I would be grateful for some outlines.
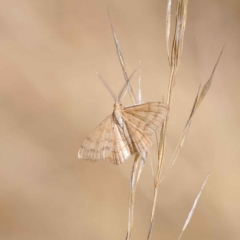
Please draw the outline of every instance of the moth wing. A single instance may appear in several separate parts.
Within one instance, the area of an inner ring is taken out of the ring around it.
[[[123,131],[120,126],[116,123],[115,123],[113,127],[114,135],[113,143],[112,154],[110,155],[108,160],[112,163],[117,164],[117,165],[124,162],[132,153],[131,149],[129,145],[125,135]]]
[[[115,121],[113,115],[110,115],[83,141],[78,152],[78,158],[83,159],[95,161],[100,160],[107,160],[114,164],[119,164],[124,162],[131,154],[128,144],[122,130],[119,126]]]
[[[78,158],[80,159],[93,160],[91,161],[103,160],[109,157],[109,156],[112,152],[113,143],[114,135],[113,128],[114,124],[112,115],[110,115],[99,125],[97,127],[83,142],[80,147],[78,153]]]
[[[165,120],[168,113],[168,107],[166,104],[158,102],[150,102],[148,103],[141,104],[123,108],[123,112],[124,122],[128,130],[130,136],[134,145],[138,152],[147,151],[152,144],[152,138],[155,131],[162,125]]]

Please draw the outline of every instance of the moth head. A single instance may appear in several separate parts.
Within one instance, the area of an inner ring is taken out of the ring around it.
[[[122,108],[122,104],[119,102],[115,102],[114,107],[114,109],[117,109]]]

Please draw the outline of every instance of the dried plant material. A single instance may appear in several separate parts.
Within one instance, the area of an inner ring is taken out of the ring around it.
[[[137,175],[137,183],[139,181],[143,168],[146,162],[147,157],[148,153],[149,152],[144,152],[138,157],[140,158],[140,162]]]
[[[173,154],[173,156],[163,176],[160,181],[161,182],[162,182],[172,167],[175,162],[182,147],[189,131],[191,125],[191,121],[196,108],[199,96],[199,90],[198,92],[194,102],[189,118],[185,127],[183,133],[181,137]],[[200,91],[200,86],[199,89]]]
[[[147,158],[147,152],[142,152],[140,156],[139,155],[140,161],[140,162],[137,175],[137,182],[139,181],[141,174]],[[138,79],[138,104],[141,104],[142,103],[142,99],[141,82],[141,61],[139,61],[139,66],[138,70],[139,74]],[[156,135],[156,132],[155,133]]]
[[[160,133],[160,138],[158,152],[158,162],[157,171],[155,175],[154,182],[154,193],[152,209],[151,216],[150,225],[147,238],[149,240],[151,239],[152,232],[155,220],[155,213],[157,201],[158,191],[158,187],[160,179],[162,168],[163,160],[163,156],[165,144],[163,134],[164,128],[164,124],[163,126]]]
[[[170,53],[169,44],[170,33],[171,25],[171,2],[172,4],[171,0],[168,0],[167,7],[166,22],[166,39],[167,51],[169,63],[171,65]]]
[[[204,99],[208,92],[210,88],[213,78],[215,71],[219,62],[224,49],[224,47],[223,47],[216,62],[209,79],[205,84],[200,92],[200,87],[195,99],[189,118],[186,124],[181,137],[176,147],[171,160],[161,180],[161,182],[163,181],[169,172],[176,161],[180,151],[183,146],[184,143],[189,131],[191,125],[192,119],[197,109],[200,105],[203,99]]]
[[[123,107],[120,102],[129,85],[127,82],[120,93],[117,100],[111,89],[110,91],[115,101],[113,113],[105,119],[81,145],[78,154],[78,158],[83,159],[96,161],[99,160],[107,160],[112,163],[117,164],[123,163],[130,155],[137,153],[141,154],[142,152],[146,152],[152,144],[152,139],[155,132],[163,123],[168,113],[168,107],[166,104],[159,102],[150,102],[127,107]],[[107,88],[110,89],[109,85]],[[106,85],[105,80],[104,83]]]
[[[175,28],[172,46],[171,55],[168,52],[170,61],[170,74],[168,86],[167,98],[166,103],[169,107],[169,111],[170,111],[172,95],[173,86],[175,85],[175,78],[179,64],[182,50],[184,35],[186,25],[188,0],[178,0],[177,3]],[[154,223],[155,217],[155,212],[158,192],[158,188],[160,181],[161,172],[164,159],[165,145],[166,137],[166,133],[169,113],[164,123],[160,134],[160,138],[158,150],[158,163],[156,175],[154,183],[154,193],[152,209],[151,216],[150,225],[147,239],[150,240]],[[167,8],[166,26],[166,30],[167,48],[169,49],[170,24],[171,12],[171,2],[168,1]]]
[[[111,28],[115,44],[119,60],[122,68],[123,74],[124,77],[126,82],[129,82],[129,78],[127,72],[125,68],[125,64],[124,60],[119,43],[116,35],[114,30],[111,18],[109,8],[108,10],[108,14],[111,26]],[[128,89],[129,94],[131,99],[134,105],[135,103],[136,105],[136,98],[132,88],[131,85],[130,85]]]
[[[133,164],[132,176],[138,175],[137,176],[137,180],[136,182],[134,177],[131,178],[130,183],[131,186],[137,184],[138,181],[140,177],[143,167],[145,164],[147,154],[145,151],[140,154],[137,154],[135,160]],[[108,9],[109,21],[110,19],[111,28],[116,48],[120,64],[121,64],[123,74],[126,82],[129,83],[131,77],[129,78],[126,70],[124,60],[118,40],[114,30],[109,10]],[[135,188],[130,188],[129,199],[129,212],[128,225],[128,229],[126,239],[130,239],[133,222],[134,201],[135,197]],[[141,67],[140,69],[141,62],[139,62],[139,66],[138,93],[138,97],[137,101],[130,83],[128,88],[128,92],[133,103],[134,104],[139,103],[137,104],[141,104],[142,99],[141,98]],[[138,158],[141,156],[140,161],[140,165],[138,169],[136,166],[136,162],[138,162]]]
[[[209,79],[203,87],[198,100],[196,107],[198,108],[200,105],[202,101],[206,95],[209,90],[209,89],[211,85],[214,74],[218,64],[220,60],[220,59],[225,47],[225,45],[224,45],[217,60],[213,69],[211,75]]]
[[[183,42],[186,24],[187,14],[187,10],[188,0],[178,0],[177,5],[176,18],[175,33],[172,46],[171,59],[171,66],[177,69],[179,65],[179,62],[182,51]],[[169,12],[166,13],[169,14]]]
[[[192,217],[196,207],[199,199],[206,184],[210,174],[208,174],[198,194],[195,200],[190,212],[189,213],[189,214],[186,220],[180,235],[178,239],[179,240],[181,239],[183,233],[191,220]]]
[[[139,180],[144,166],[147,158],[147,152],[145,151],[140,154],[136,154],[134,163],[133,164],[131,177],[130,184],[129,200],[128,217],[128,226],[127,231],[126,240],[129,240],[131,236],[133,225],[134,206],[135,200],[135,195],[137,187],[137,184]],[[138,104],[141,104],[141,70],[140,65],[141,67],[141,62],[139,62],[139,67],[138,90]],[[139,163],[140,161],[140,165]]]
[[[140,155],[138,154],[136,154],[133,164],[131,175],[130,186],[129,202],[128,211],[128,226],[127,231],[126,240],[129,240],[131,236],[133,225],[134,206],[135,200],[135,196],[138,179],[137,172],[139,171],[137,171],[139,163],[139,159]]]
[[[151,169],[151,174],[152,172],[153,179],[155,179],[155,176],[153,163],[150,151],[149,153],[149,157]]]

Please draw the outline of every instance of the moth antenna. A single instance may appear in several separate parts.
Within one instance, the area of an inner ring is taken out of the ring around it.
[[[137,69],[131,74],[131,75],[126,83],[125,83],[118,96],[118,101],[120,102],[122,100],[126,93],[129,86],[130,86],[130,82],[134,74],[136,73]]]
[[[112,96],[115,102],[117,101],[117,100],[116,96],[110,87],[107,83],[97,71],[96,70],[96,74],[97,74],[99,78],[108,90]]]
[[[141,61],[139,61],[139,65],[138,72],[139,70],[138,84],[138,103],[139,105],[142,101],[142,97],[141,84]]]

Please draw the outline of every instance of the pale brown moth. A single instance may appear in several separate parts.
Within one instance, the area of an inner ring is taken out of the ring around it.
[[[152,139],[155,132],[163,123],[168,113],[168,107],[165,103],[159,102],[149,102],[141,104],[125,107],[122,106],[121,101],[125,94],[129,85],[129,81],[125,84],[117,98],[116,96],[101,76],[97,73],[99,77],[114,98],[115,103],[113,113],[104,120],[83,142],[78,152],[78,158],[95,161],[100,160],[107,160],[112,163],[117,165],[124,162],[130,155],[147,151],[152,144]]]

